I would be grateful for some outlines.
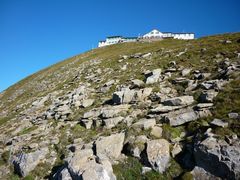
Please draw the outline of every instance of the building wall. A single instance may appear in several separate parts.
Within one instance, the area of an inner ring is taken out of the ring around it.
[[[184,39],[182,40],[194,39],[194,34],[192,33],[180,33],[178,34],[174,34],[173,37],[175,39]]]
[[[163,37],[163,33],[162,33],[157,30],[152,30],[152,31],[144,35],[143,38],[162,38]]]

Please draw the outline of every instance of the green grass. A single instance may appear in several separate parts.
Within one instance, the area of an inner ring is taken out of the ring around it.
[[[31,126],[33,127],[25,128],[20,132],[19,131],[18,135],[22,135],[27,134],[37,129],[39,127],[35,126]]]

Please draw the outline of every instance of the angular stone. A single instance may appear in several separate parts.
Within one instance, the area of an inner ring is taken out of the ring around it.
[[[222,127],[225,128],[223,127],[228,127],[228,123],[226,122],[221,121],[223,120],[218,119],[214,119],[211,123],[211,124],[217,126]]]
[[[240,118],[240,117],[238,113],[231,112],[233,113],[228,113],[228,117],[232,119],[236,119]]]
[[[91,129],[92,125],[93,125],[93,121],[88,119],[83,119],[82,118],[81,123],[86,129]]]
[[[138,121],[132,125],[133,128],[137,128],[145,130],[149,129],[155,126],[156,124],[156,120],[154,119],[142,119]]]
[[[147,148],[146,150],[148,161],[154,170],[160,172],[158,173],[163,173],[169,166],[170,156],[169,147],[169,143],[167,140],[163,139],[158,139],[160,140],[152,140],[147,142]]]
[[[201,93],[200,98],[200,102],[206,103],[210,103],[214,101],[213,100],[217,95],[219,93],[214,90],[207,90],[209,91],[205,91]]]
[[[192,174],[194,180],[221,180],[221,178],[217,177],[206,171],[202,168],[197,166],[191,171],[191,175]]]
[[[151,135],[157,138],[158,138],[162,137],[162,133],[163,129],[162,128],[158,126],[154,126],[153,128],[152,126],[152,129],[150,133]]]
[[[172,126],[178,126],[186,123],[192,121],[197,120],[199,118],[197,113],[191,108],[186,108],[188,109],[181,109],[176,111],[170,112],[169,113],[165,115],[165,120]]]
[[[103,125],[108,129],[110,129],[114,127],[119,123],[123,121],[124,118],[122,117],[116,117],[114,118],[104,119],[103,121]]]
[[[158,82],[160,78],[161,73],[161,69],[156,69],[152,71],[146,74],[145,73],[146,79],[146,84],[152,84]]]
[[[98,109],[92,109],[92,110],[85,113],[84,112],[83,118],[85,119],[90,118],[94,118],[98,117],[101,113],[102,112]]]
[[[15,171],[20,175],[23,177],[27,176],[31,171],[35,169],[35,168],[40,162],[42,160],[45,158],[49,151],[48,152],[48,148],[43,148],[34,152],[28,153],[29,154],[22,153],[13,158],[13,162]]]
[[[126,89],[125,90],[114,92],[113,95],[112,100],[114,104],[125,104],[130,103],[133,99],[135,95],[135,91],[134,90]]]
[[[137,79],[135,79],[131,81],[132,83],[131,87],[132,89],[135,88],[142,88],[143,87],[145,83],[141,80]]]
[[[194,101],[194,100],[193,96],[182,96],[178,97],[173,97],[175,98],[166,99],[163,103],[164,105],[171,106],[184,106],[192,104]]]
[[[197,110],[198,109],[209,108],[213,106],[213,103],[200,103],[196,105]]]
[[[153,109],[150,110],[151,113],[165,113],[175,110],[182,108],[184,106],[167,106],[160,104],[158,106]]]
[[[187,68],[186,68],[182,70],[182,73],[181,71],[182,76],[187,76],[191,71],[191,69]]]
[[[91,107],[89,106],[93,105],[94,101],[94,99],[86,99],[82,101],[82,107],[86,108],[87,107]]]
[[[125,134],[124,133],[120,133],[118,134],[113,134],[110,136],[105,137],[101,137],[98,139],[97,139],[95,143],[96,147],[96,152],[97,156],[104,157],[106,157],[110,159],[117,159],[120,155],[123,148],[123,144],[125,136]]]
[[[130,105],[124,104],[121,105],[111,106],[110,106],[102,108],[100,114],[101,114],[101,118],[112,118],[118,116],[119,113],[126,113],[130,107]]]

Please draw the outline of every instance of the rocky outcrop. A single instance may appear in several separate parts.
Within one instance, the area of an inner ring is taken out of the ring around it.
[[[209,137],[195,145],[194,151],[194,155],[197,166],[198,166],[202,168],[206,171],[218,177],[229,179],[239,179],[240,177],[240,158],[239,160],[240,152],[240,145],[239,141],[235,141],[233,144],[229,145],[226,141],[212,137]]]
[[[21,176],[24,177],[28,175],[31,171],[35,169],[35,168],[40,162],[46,158],[46,156],[49,152],[48,148],[43,148],[34,152],[26,153],[21,153],[14,157],[13,158],[13,163],[15,171]]]

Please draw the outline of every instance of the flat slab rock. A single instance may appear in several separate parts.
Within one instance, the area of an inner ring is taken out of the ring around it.
[[[140,119],[140,120],[132,125],[133,128],[137,128],[145,130],[149,129],[155,126],[156,124],[156,120],[154,119],[147,119],[143,118],[145,119]]]
[[[176,111],[170,112],[165,115],[165,120],[172,126],[178,126],[186,123],[192,121],[197,120],[199,117],[197,113],[191,108],[187,108],[185,109],[181,109]]]

